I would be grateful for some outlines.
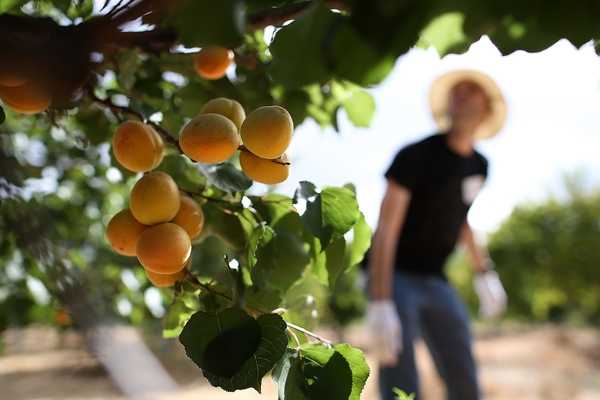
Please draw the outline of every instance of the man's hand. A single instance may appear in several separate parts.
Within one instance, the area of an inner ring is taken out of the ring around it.
[[[507,299],[507,295],[500,281],[497,272],[490,270],[483,273],[476,274],[473,281],[474,289],[479,299],[479,314],[482,318],[489,319],[496,319],[502,316],[506,309]]]
[[[372,336],[372,344],[376,355],[379,361],[382,366],[393,366],[397,364],[397,356],[402,350],[402,329],[400,320],[393,300],[389,299],[379,299],[377,300],[371,300],[368,305],[365,321]]]

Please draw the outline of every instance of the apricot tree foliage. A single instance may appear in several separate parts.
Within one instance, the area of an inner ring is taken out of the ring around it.
[[[0,189],[1,209],[0,282],[5,289],[0,297],[0,310],[11,323],[40,318],[42,306],[66,309],[81,328],[95,327],[114,308],[137,323],[151,314],[140,293],[148,293],[150,284],[136,258],[115,254],[105,238],[107,222],[127,204],[131,188],[140,175],[121,167],[109,145],[118,124],[132,119],[152,126],[166,143],[162,161],[154,170],[165,172],[176,181],[180,192],[200,203],[205,217],[203,232],[194,240],[189,272],[171,288],[160,290],[166,302],[164,336],[177,337],[211,384],[232,391],[251,387],[260,391],[262,378],[269,372],[278,385],[280,399],[358,399],[369,373],[363,353],[345,344],[335,344],[311,332],[320,289],[333,290],[338,276],[361,261],[372,235],[359,208],[352,186],[316,188],[311,182],[300,182],[292,199],[276,194],[276,188],[263,195],[250,195],[251,180],[238,169],[237,154],[224,163],[197,163],[181,153],[179,131],[210,100],[221,97],[236,100],[249,112],[265,105],[280,105],[290,112],[296,127],[307,118],[337,129],[337,115],[343,111],[356,126],[369,126],[376,105],[366,88],[379,84],[389,73],[397,58],[416,45],[434,45],[441,54],[464,51],[486,33],[505,55],[519,49],[538,52],[564,37],[578,46],[599,36],[600,6],[594,1],[550,2],[423,0],[216,0],[142,0],[136,1],[0,0],[0,68],[1,86],[12,87],[15,77],[23,77],[50,96],[41,98],[32,91],[0,88],[4,106],[0,110]],[[232,49],[235,63],[224,78],[210,80],[196,75],[193,54],[211,44]],[[32,298],[31,289],[40,282],[55,300]],[[32,107],[16,107],[23,101]]]

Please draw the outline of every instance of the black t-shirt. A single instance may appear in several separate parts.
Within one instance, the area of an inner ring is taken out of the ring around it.
[[[470,207],[477,193],[482,186],[487,174],[487,160],[479,153],[475,151],[472,155],[465,157],[453,152],[446,144],[446,136],[437,134],[409,145],[399,151],[385,176],[394,180],[411,191],[412,196],[402,229],[397,248],[395,266],[397,270],[423,274],[434,274],[443,276],[443,266],[448,256],[455,246],[463,223]]]

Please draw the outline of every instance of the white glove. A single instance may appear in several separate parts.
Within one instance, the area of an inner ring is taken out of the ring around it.
[[[484,273],[476,274],[473,280],[474,289],[479,299],[479,314],[482,318],[489,319],[496,319],[502,316],[506,309],[507,299],[507,295],[499,279],[498,275],[495,271],[491,270]]]
[[[382,366],[393,366],[397,364],[398,355],[402,350],[402,329],[400,320],[393,300],[389,299],[381,299],[379,300],[373,300],[369,302],[366,314],[365,321],[372,337],[372,343],[375,354]]]

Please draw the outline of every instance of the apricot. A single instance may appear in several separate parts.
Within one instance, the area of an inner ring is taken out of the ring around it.
[[[210,113],[220,114],[231,120],[236,126],[239,132],[242,123],[246,116],[245,112],[240,103],[235,100],[221,97],[210,100],[204,105],[200,111],[199,115]]]
[[[293,134],[293,122],[291,117],[287,110],[279,106],[264,106],[256,109],[249,114],[242,123],[240,133],[243,144],[246,148],[257,156],[266,159],[275,159],[282,155],[287,149],[291,142]]]
[[[117,253],[127,256],[136,256],[136,247],[137,241],[140,235],[148,226],[141,223],[134,217],[130,209],[128,208],[122,210],[113,216],[107,225],[105,234],[110,244]]]
[[[51,95],[45,90],[31,81],[27,81],[25,84],[18,86],[0,88],[0,99],[6,106],[14,111],[24,114],[35,114],[43,111],[49,107],[52,101]]]
[[[199,204],[191,198],[187,196],[181,196],[181,205],[176,215],[170,222],[181,226],[188,234],[191,239],[192,239],[198,236],[202,230],[204,225],[204,214]]]
[[[238,148],[240,143],[240,136],[237,128],[233,122],[229,119],[219,114],[210,113],[197,116],[187,123],[183,128],[179,138],[179,143],[183,152],[193,160],[204,163],[216,163],[224,161],[233,155]]]
[[[162,162],[164,151],[164,145],[160,136],[152,127],[139,121],[125,121],[119,125],[115,132],[112,143],[114,155],[118,162],[125,168],[134,172],[144,172],[149,171],[155,168]]]
[[[158,171],[146,174],[139,179],[133,187],[130,196],[130,208],[133,215],[139,222],[148,225],[152,225],[167,222],[173,219],[180,207],[180,193],[177,185],[171,176],[163,172]]]
[[[136,254],[141,265],[149,271],[160,274],[173,274],[183,269],[191,253],[191,242],[189,236],[185,230],[178,225],[168,222],[151,226],[142,232],[138,240],[136,247]]]
[[[0,86],[11,87],[21,86],[27,82],[29,78],[26,76],[15,71],[5,70],[7,71],[0,71]]]
[[[175,282],[182,280],[185,276],[184,267],[181,270],[172,274],[159,274],[145,269],[146,274],[149,280],[154,286],[159,287],[169,287],[175,284]]]
[[[239,160],[242,171],[251,179],[257,182],[268,184],[277,184],[285,181],[289,176],[291,172],[291,164],[287,153],[276,159],[263,159],[248,151],[242,150],[240,153]]]
[[[222,78],[226,73],[227,68],[232,64],[234,57],[234,53],[230,49],[220,46],[205,46],[194,56],[194,67],[198,75],[203,78],[210,80],[214,80]]]

